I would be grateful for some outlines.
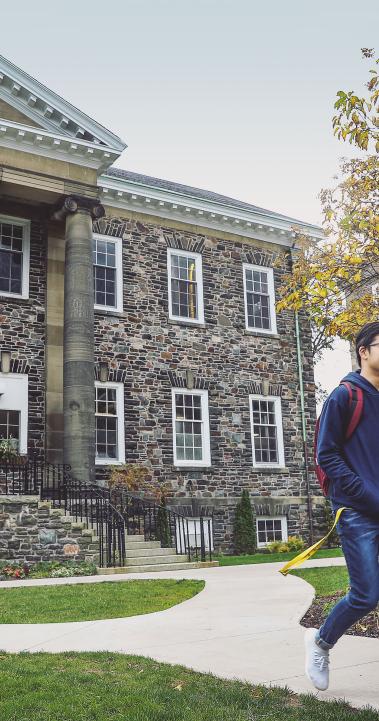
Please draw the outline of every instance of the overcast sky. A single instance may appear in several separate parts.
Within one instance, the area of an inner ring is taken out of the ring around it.
[[[379,0],[366,0],[364,4],[351,0],[320,0],[316,4],[297,0],[145,0],[74,1],[22,0],[1,5],[2,38],[0,53],[124,139],[129,144],[117,166],[223,193],[309,222],[320,223],[319,189],[331,185],[341,156],[352,152],[333,137],[331,126],[334,99],[338,89],[354,89],[362,93],[370,64],[360,59],[360,47],[375,47],[379,29]],[[320,371],[328,389],[350,365],[343,353],[336,352],[328,362],[327,371]]]

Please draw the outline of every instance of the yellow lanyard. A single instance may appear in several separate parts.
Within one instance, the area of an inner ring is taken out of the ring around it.
[[[327,534],[320,540],[308,548],[303,551],[294,558],[286,563],[279,571],[281,573],[286,576],[290,569],[300,565],[305,561],[312,557],[317,551],[321,547],[331,534],[336,526],[342,512],[348,508],[343,507],[339,508],[336,514],[334,522],[331,528]]]

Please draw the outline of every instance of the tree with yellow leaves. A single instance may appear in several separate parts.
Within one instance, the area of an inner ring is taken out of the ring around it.
[[[353,92],[338,91],[335,106],[336,114],[333,118],[334,131],[337,137],[356,146],[366,154],[361,158],[342,161],[337,185],[333,188],[321,191],[320,196],[324,218],[325,240],[315,244],[307,237],[298,232],[291,273],[285,276],[277,306],[278,311],[287,308],[297,311],[303,309],[310,319],[313,331],[313,350],[316,357],[325,349],[331,346],[335,336],[348,340],[352,339],[361,325],[379,318],[379,92],[378,57],[375,61],[375,68],[370,70],[370,78],[367,84],[368,97],[359,97]],[[374,58],[373,50],[363,49],[363,57]]]

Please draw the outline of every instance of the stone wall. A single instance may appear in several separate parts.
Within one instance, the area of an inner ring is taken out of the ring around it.
[[[259,242],[220,238],[119,218],[107,218],[96,224],[95,231],[123,237],[124,312],[116,316],[95,312],[95,350],[97,363],[107,360],[109,364],[109,380],[123,381],[125,390],[125,432],[127,461],[147,464],[156,483],[169,482],[171,487],[170,505],[181,505],[189,496],[188,481],[194,495],[215,512],[215,530],[219,546],[231,545],[234,510],[243,488],[248,488],[252,498],[273,499],[284,508],[290,532],[307,534],[306,492],[294,316],[292,312],[283,312],[277,317],[278,335],[267,336],[245,329],[242,263],[273,266],[276,289],[289,268],[288,256],[283,248]],[[211,466],[207,468],[175,467],[173,457],[171,387],[186,387],[186,369],[193,371],[194,388],[208,389],[211,445]],[[205,323],[201,326],[168,320],[167,250],[168,246],[202,253]],[[269,394],[281,396],[284,434],[285,468],[267,470],[253,468],[248,394],[261,392],[263,379],[269,380]],[[309,327],[301,316],[303,362],[309,447],[311,452],[315,412],[314,381]],[[108,475],[107,468],[97,468],[98,479],[103,481]],[[311,492],[317,501],[319,487],[312,477]]]
[[[40,501],[34,496],[0,496],[0,560],[34,563],[41,561],[47,561],[82,560],[98,562],[99,544],[93,531],[85,528],[83,522],[76,522],[61,509],[52,507],[50,502]]]

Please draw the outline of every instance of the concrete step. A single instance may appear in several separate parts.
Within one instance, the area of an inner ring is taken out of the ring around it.
[[[143,556],[149,557],[158,556],[165,556],[173,554],[173,548],[162,548],[158,547],[150,548],[146,548],[144,545],[143,548],[132,549],[128,546],[126,549],[126,555],[128,559]]]
[[[125,533],[125,541],[128,542],[134,542],[132,543],[141,542],[145,542],[145,538],[144,534],[129,534]]]
[[[161,546],[160,542],[158,541],[153,541],[139,542],[135,543],[130,541],[126,539],[125,544],[126,549],[134,550],[143,549],[147,549],[160,548]]]
[[[136,557],[131,557],[127,556],[127,566],[136,565],[150,565],[162,563],[162,556],[141,555]],[[164,555],[164,563],[170,563],[174,564],[187,561],[187,555],[181,555],[173,554],[171,548],[171,555]]]
[[[131,566],[102,568],[98,568],[98,572],[100,575],[104,575],[128,573],[137,573],[165,571],[169,571],[188,570],[198,568],[202,568],[215,567],[219,565],[218,561],[214,561],[210,562],[194,562],[170,563],[151,565]]]

